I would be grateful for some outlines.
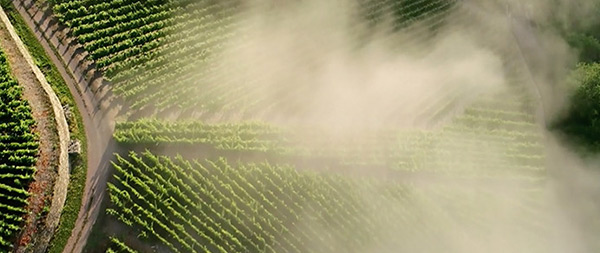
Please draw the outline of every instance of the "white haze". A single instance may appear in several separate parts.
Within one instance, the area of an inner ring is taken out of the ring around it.
[[[217,73],[220,78],[219,83],[226,83],[236,88],[243,87],[250,99],[260,99],[262,107],[258,109],[257,118],[281,123],[304,124],[314,124],[338,128],[378,126],[384,124],[413,127],[418,126],[422,127],[430,123],[418,120],[440,107],[427,110],[428,105],[453,100],[468,104],[480,95],[494,93],[504,86],[504,76],[500,56],[491,51],[481,47],[464,31],[456,29],[448,30],[442,38],[436,40],[405,42],[399,45],[398,41],[409,39],[411,35],[400,33],[389,33],[386,24],[379,27],[367,27],[364,22],[359,22],[354,9],[345,1],[292,1],[274,4],[266,0],[273,5],[251,5],[250,10],[240,17],[242,25],[238,34],[229,43],[231,47],[225,49],[224,56],[220,58],[227,74]]]
[[[387,127],[426,128],[448,121],[437,119],[431,122],[428,117],[449,102],[454,102],[447,118],[460,114],[462,109],[484,96],[489,96],[507,89],[510,77],[505,67],[505,57],[519,56],[507,14],[508,9],[515,16],[527,16],[539,24],[548,24],[550,20],[558,20],[566,26],[589,17],[589,1],[528,1],[527,5],[518,1],[466,1],[459,13],[470,13],[467,20],[461,18],[461,14],[450,14],[448,23],[434,37],[411,39],[414,34],[390,33],[389,22],[382,22],[378,27],[370,27],[360,21],[350,0],[305,0],[301,1],[259,0],[245,2],[238,33],[228,43],[218,65],[225,67],[209,79],[243,92],[237,95],[249,104],[258,101],[249,111],[249,117],[286,125],[314,125],[336,132],[343,130],[359,131],[365,128]],[[588,171],[589,164],[563,148],[540,125],[540,133],[549,137],[546,150],[549,178],[534,195],[539,206],[530,208],[525,205],[531,202],[527,194],[510,184],[490,186],[484,181],[466,184],[449,178],[443,183],[446,195],[429,193],[426,186],[423,194],[428,197],[427,203],[416,202],[414,207],[397,206],[392,203],[384,204],[370,213],[376,220],[390,210],[401,208],[414,208],[415,216],[423,216],[424,222],[407,223],[416,228],[420,226],[435,226],[435,238],[425,235],[405,233],[412,230],[381,222],[379,229],[383,243],[375,244],[363,252],[594,252],[590,245],[598,231],[597,227],[584,225],[598,224],[600,209],[589,203],[598,202],[599,176]],[[563,107],[567,96],[558,87],[566,72],[565,67],[573,63],[573,53],[554,30],[538,30],[538,43],[546,57],[533,62],[530,71],[546,101],[546,118],[550,118]],[[458,200],[463,198],[472,199],[471,213],[482,216],[489,229],[484,234],[472,224],[448,221],[428,220],[428,213],[451,204],[447,198]],[[467,148],[486,154],[485,158],[496,159],[504,147],[491,144]],[[381,204],[376,193],[365,193],[365,206]],[[539,230],[519,230],[526,222],[541,223]],[[485,198],[487,191],[501,191],[503,197]],[[438,181],[422,179],[414,185],[437,185]],[[317,227],[322,225],[308,222],[298,227]],[[466,154],[462,158],[465,162],[477,158]],[[398,246],[398,240],[403,242],[410,238],[410,244]],[[344,248],[337,241],[330,241],[332,246]],[[418,30],[419,23],[406,29]],[[431,162],[443,159],[432,155]],[[324,245],[314,245],[316,252]]]

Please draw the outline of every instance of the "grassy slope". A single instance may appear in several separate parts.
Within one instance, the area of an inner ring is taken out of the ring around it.
[[[77,139],[81,142],[82,152],[78,157],[71,157],[71,172],[69,185],[66,202],[60,220],[60,224],[50,244],[48,252],[61,252],[66,244],[68,239],[75,224],[81,204],[81,200],[85,183],[87,168],[87,142],[84,130],[82,117],[76,107],[74,99],[67,85],[43,48],[39,43],[34,34],[24,21],[18,12],[14,9],[12,5],[7,6],[3,2],[3,7],[16,30],[34,59],[37,65],[41,70],[61,101],[61,104],[71,106],[74,117],[69,124],[72,139]]]

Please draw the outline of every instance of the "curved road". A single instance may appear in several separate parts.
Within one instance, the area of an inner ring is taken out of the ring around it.
[[[84,192],[82,198],[82,203],[76,223],[68,242],[63,252],[81,252],[90,234],[91,229],[99,214],[101,201],[105,193],[106,182],[110,173],[110,161],[116,150],[116,146],[112,137],[115,119],[121,110],[119,105],[103,80],[100,74],[96,72],[95,67],[84,58],[86,54],[80,44],[75,40],[67,36],[68,28],[58,25],[57,21],[51,14],[51,10],[45,5],[38,6],[31,0],[12,0],[15,6],[28,25],[35,33],[38,39],[66,82],[82,116],[87,140],[88,165]]]
[[[81,252],[91,232],[92,227],[98,217],[101,201],[105,193],[107,179],[110,174],[110,161],[113,155],[117,150],[112,136],[115,119],[121,111],[121,103],[115,100],[100,74],[95,71],[95,66],[85,59],[86,53],[80,44],[74,39],[67,36],[68,28],[59,25],[56,19],[52,16],[52,12],[45,4],[38,8],[32,0],[12,0],[17,9],[28,25],[35,33],[46,52],[51,58],[74,96],[77,106],[82,116],[88,143],[88,168],[84,193],[78,218],[69,240],[63,252]],[[531,58],[538,60],[539,55],[532,56],[527,54],[539,52],[539,48],[535,47],[536,42],[535,35],[531,32],[529,23],[520,18],[508,16],[516,39],[519,46],[525,52],[524,59],[531,66]]]

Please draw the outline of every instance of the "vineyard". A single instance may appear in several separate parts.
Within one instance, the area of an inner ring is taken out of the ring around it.
[[[127,101],[135,101],[130,105],[131,110],[139,110],[149,107],[161,111],[174,108],[193,110],[204,108],[211,113],[223,111],[260,110],[252,107],[260,102],[255,98],[239,95],[251,92],[250,87],[237,88],[225,83],[215,86],[215,71],[225,67],[217,60],[228,40],[244,30],[243,21],[236,17],[243,15],[240,1],[235,0],[221,1],[199,1],[189,0],[165,1],[161,0],[143,1],[125,1],[121,0],[107,1],[76,0],[78,1],[55,1],[54,11],[61,21],[72,28],[72,33],[89,53],[88,55],[105,74],[105,78],[113,83],[115,92]],[[425,18],[431,19],[431,24],[421,29],[420,34],[439,25],[440,18],[431,17],[449,11],[454,5],[452,0],[386,1],[362,0],[356,3],[362,10],[364,18],[375,22],[385,14],[394,13],[396,30]]]
[[[25,209],[29,195],[28,186],[33,178],[38,152],[38,136],[32,131],[35,125],[29,105],[22,97],[22,89],[13,77],[5,54],[0,50],[0,251],[7,251],[12,249],[15,238],[21,230],[24,221],[23,216],[27,213]]]
[[[482,109],[480,106],[466,109],[465,113],[443,128],[435,131],[390,129],[348,134],[343,136],[331,136],[320,128],[309,128],[277,127],[268,123],[254,122],[230,124],[210,124],[194,121],[170,123],[164,121],[145,119],[116,124],[115,139],[122,145],[129,148],[142,147],[153,149],[168,150],[173,153],[186,153],[186,150],[200,150],[207,153],[232,153],[255,157],[260,154],[265,158],[274,158],[310,161],[339,168],[348,167],[361,167],[410,172],[435,171],[457,176],[514,177],[521,178],[525,176],[535,180],[544,174],[544,156],[543,137],[533,119],[532,115],[515,111]],[[431,157],[436,157],[439,161],[432,161]],[[494,153],[488,153],[493,149]]]
[[[122,252],[463,252],[470,250],[485,252],[504,243],[496,240],[498,233],[506,234],[505,241],[515,243],[531,252],[550,252],[555,238],[554,222],[544,210],[548,208],[541,190],[547,182],[545,139],[539,120],[537,100],[532,98],[528,76],[518,51],[506,36],[472,24],[477,15],[463,0],[349,0],[358,17],[343,25],[357,26],[347,31],[353,54],[365,53],[375,32],[385,31],[383,41],[392,45],[389,54],[414,50],[419,57],[433,58],[433,63],[414,63],[435,65],[434,72],[454,66],[436,63],[446,55],[420,51],[451,51],[444,47],[433,49],[422,47],[446,35],[444,27],[453,25],[471,33],[488,33],[491,43],[481,43],[485,49],[501,59],[491,64],[507,84],[501,87],[439,84],[423,95],[420,103],[405,103],[411,96],[391,96],[392,106],[376,107],[365,115],[383,108],[390,111],[389,120],[371,128],[349,124],[336,128],[322,122],[299,120],[297,124],[265,119],[280,112],[302,115],[311,103],[311,92],[322,88],[310,68],[331,67],[320,56],[304,59],[301,55],[321,46],[329,53],[337,51],[312,33],[290,39],[304,39],[308,46],[297,49],[300,53],[277,57],[293,62],[295,74],[265,85],[287,62],[269,62],[266,56],[243,53],[269,48],[269,40],[252,34],[261,23],[251,19],[251,4],[244,1],[182,0],[77,0],[73,1],[49,0],[55,15],[85,49],[84,55],[101,71],[111,88],[127,105],[127,114],[115,126],[114,137],[121,151],[112,160],[113,175],[108,182],[105,214],[92,233],[93,243],[87,246],[90,251]],[[472,82],[468,79],[453,80],[453,70],[448,70],[437,82]],[[282,15],[276,11],[283,6],[266,6],[264,15]],[[243,75],[264,64],[266,75]],[[237,54],[252,59],[236,66]],[[351,73],[344,73],[349,86],[355,84]],[[358,65],[349,70],[361,71],[370,64]],[[406,78],[406,82],[420,82],[418,78]],[[404,121],[415,121],[413,125],[400,125]],[[485,78],[483,82],[495,82],[494,78]],[[408,110],[413,118],[401,114]],[[255,48],[253,43],[268,45]]]
[[[258,121],[249,122],[212,124],[195,121],[170,122],[156,119],[144,119],[119,123],[116,127],[115,138],[123,147],[134,150],[126,156],[117,156],[115,179],[109,186],[111,206],[106,212],[134,230],[137,236],[146,240],[157,250],[176,252],[364,252],[383,245],[402,251],[422,250],[420,242],[446,236],[446,231],[462,231],[463,235],[474,240],[486,240],[492,227],[503,218],[493,215],[495,206],[508,200],[514,212],[519,213],[518,225],[514,224],[513,235],[523,240],[532,252],[544,252],[549,249],[538,239],[551,240],[546,226],[551,223],[541,214],[545,203],[536,201],[540,196],[538,190],[546,181],[544,141],[533,115],[521,109],[528,106],[518,103],[509,103],[501,97],[480,100],[440,129],[426,130],[392,128],[334,136],[319,128],[280,126]],[[496,190],[517,185],[517,197]],[[113,240],[113,246],[106,252],[126,246]],[[369,179],[353,176],[357,172],[370,174]],[[428,250],[439,251],[445,241]],[[457,188],[454,184],[458,181],[464,186]],[[159,152],[169,155],[157,155],[152,152]],[[485,181],[485,190],[479,187]]]
[[[130,248],[122,242],[116,238],[111,238],[111,242],[113,245],[105,251],[108,253],[115,253],[119,252],[126,253],[134,253],[139,252]]]
[[[108,184],[112,206],[106,212],[139,232],[138,236],[160,244],[168,251],[177,252],[365,252],[390,239],[390,233],[397,236],[389,246],[397,250],[411,250],[411,240],[428,240],[440,235],[447,229],[457,226],[449,217],[460,215],[460,226],[479,225],[483,234],[470,236],[485,237],[485,226],[494,223],[494,218],[481,211],[492,207],[497,200],[507,197],[491,190],[465,195],[468,190],[464,188],[458,196],[455,190],[449,191],[439,186],[422,187],[372,180],[343,178],[338,176],[299,172],[292,167],[265,163],[233,164],[222,158],[216,160],[192,161],[177,157],[156,156],[149,152],[139,154],[131,152],[127,158],[118,156],[115,165],[115,183]],[[516,229],[521,236],[524,231],[536,231],[544,218],[535,216],[535,205],[514,207],[520,209],[525,208],[529,220]],[[477,202],[480,208],[471,212],[478,218],[468,217],[461,205],[471,205]],[[528,193],[524,191],[522,195],[536,197],[536,192]],[[376,199],[363,199],[377,192]],[[460,195],[470,197],[460,202]],[[544,245],[530,245],[533,250]]]

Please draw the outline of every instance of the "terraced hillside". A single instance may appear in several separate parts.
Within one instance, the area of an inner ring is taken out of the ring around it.
[[[214,207],[213,201],[221,201],[214,217],[231,220],[236,212],[254,216],[239,201],[262,204],[252,213],[274,215],[287,230],[305,226],[327,235],[290,236],[301,239],[282,251],[297,252],[321,251],[338,252],[388,251],[377,247],[387,247],[407,252],[422,250],[460,252],[468,250],[439,239],[427,249],[422,242],[446,237],[450,231],[466,237],[471,247],[494,247],[484,243],[474,246],[470,243],[494,239],[493,230],[505,225],[510,228],[510,236],[503,234],[504,239],[516,242],[533,252],[549,251],[553,222],[544,211],[546,205],[540,191],[546,181],[544,138],[536,122],[532,105],[512,92],[482,98],[438,129],[424,130],[390,129],[333,136],[319,128],[281,127],[259,122],[211,124],[199,122],[168,122],[148,119],[118,124],[115,137],[122,145],[136,150],[147,149],[172,155],[179,154],[185,156],[158,158],[147,151],[142,155],[131,153],[128,160],[119,158],[117,181],[140,180],[147,186],[111,186],[111,203],[126,206],[111,214],[126,213],[138,218],[146,207],[139,196],[149,203],[165,203],[159,199],[174,195],[164,178],[176,178],[183,195],[181,200],[171,199],[172,204],[181,208],[188,205],[176,202],[195,197],[193,190],[220,191],[215,197],[200,195],[198,209]],[[150,213],[167,215],[152,221],[176,224],[164,226],[188,231],[188,225],[207,228],[204,236],[189,232],[192,239],[174,238],[177,230],[160,232],[149,240],[168,240],[162,245],[179,245],[176,240],[203,242],[207,240],[225,248],[184,249],[170,248],[175,252],[196,251],[217,252],[242,251],[232,242],[215,241],[224,236],[209,233],[208,224],[194,225],[171,219],[177,212],[194,214],[198,212],[170,208],[159,204]],[[279,231],[259,237],[276,239],[261,241],[260,252],[280,252],[286,233]],[[311,187],[299,188],[285,181],[306,177],[316,180]],[[238,220],[229,229],[239,232],[239,238],[254,238],[239,227],[251,226],[244,220]],[[316,220],[296,219],[299,215],[280,213],[275,210],[295,210],[294,206],[305,211],[300,212]],[[325,198],[309,201],[294,194],[307,194],[302,191],[315,191]],[[346,200],[345,194],[354,194],[355,201],[337,203],[339,210],[328,206],[332,200]],[[496,214],[495,209],[507,207],[513,210],[507,218]],[[249,200],[237,197],[251,190],[259,194]],[[125,220],[126,224],[134,227],[144,220]],[[261,227],[274,223],[254,218]],[[338,191],[324,193],[323,184]],[[280,167],[260,161],[291,164]],[[333,179],[344,182],[341,186],[327,181]],[[246,175],[254,166],[257,176]],[[237,160],[238,166],[228,163],[227,159]],[[343,210],[363,210],[358,213],[349,213]],[[168,165],[156,165],[160,159]],[[351,227],[352,222],[358,222],[358,228]],[[147,234],[141,228],[135,233]],[[328,238],[319,243],[316,238]],[[358,217],[359,222],[347,217]],[[180,174],[149,174],[154,173],[176,173]],[[284,175],[293,174],[288,180]],[[146,189],[137,192],[131,189]]]
[[[128,101],[132,101],[131,109],[136,110],[150,107],[159,111],[175,107],[183,109],[194,110],[204,108],[214,114],[226,108],[239,111],[257,103],[256,98],[234,98],[240,94],[251,92],[250,87],[240,90],[225,84],[214,86],[214,70],[223,68],[217,60],[228,40],[245,29],[242,11],[244,4],[234,0],[226,1],[153,1],[105,1],[79,0],[77,1],[56,1],[54,8],[56,15],[72,29],[72,35],[77,37],[98,67],[104,71],[106,78],[114,83],[114,91]],[[452,8],[454,1],[444,0],[398,1],[363,1],[355,3],[363,10],[362,16],[375,23],[383,16],[389,14],[394,15],[396,30],[425,18],[431,19],[430,25],[421,29],[430,30],[440,25],[438,16]]]
[[[512,225],[510,239],[519,238],[533,252],[544,252],[549,245],[540,242],[552,240],[544,231],[550,224],[541,213],[544,207],[534,200],[540,196],[534,191],[516,189],[518,198],[492,187],[458,187],[454,185],[435,184],[415,186],[388,181],[317,174],[313,172],[299,172],[292,167],[266,163],[232,164],[225,159],[198,161],[158,156],[146,151],[142,154],[130,153],[128,158],[117,157],[115,183],[108,184],[112,206],[106,212],[139,233],[138,237],[160,246],[154,249],[175,252],[360,252],[375,250],[386,252],[390,249],[405,251],[422,250],[424,241],[442,238],[426,248],[433,251],[444,249],[462,251],[443,238],[451,231],[476,241],[484,241],[493,237],[492,230],[503,217],[495,215],[491,212],[500,202],[511,201],[511,212],[519,213],[519,221],[505,221]],[[544,238],[533,240],[537,236]]]
[[[312,91],[322,88],[312,78],[311,67],[294,69],[301,81],[282,79],[281,85],[262,84],[288,62],[271,62],[257,54],[243,55],[262,39],[251,34],[261,23],[251,19],[253,10],[243,1],[138,0],[78,1],[55,1],[54,12],[84,46],[89,57],[111,82],[113,90],[131,106],[131,119],[117,124],[114,137],[123,149],[130,151],[116,156],[113,166],[116,172],[108,186],[109,203],[106,212],[111,228],[97,228],[93,245],[88,249],[111,252],[441,252],[486,251],[510,242],[531,252],[549,252],[553,246],[555,223],[544,210],[548,207],[540,190],[547,180],[545,141],[538,120],[538,102],[532,95],[529,77],[515,44],[500,32],[507,28],[499,24],[494,33],[473,24],[479,14],[463,1],[442,0],[392,1],[361,0],[352,2],[360,18],[342,25],[357,25],[350,33],[352,53],[367,51],[375,32],[384,31],[383,43],[391,44],[390,54],[409,50],[416,63],[434,65],[429,71],[448,71],[425,92],[416,94],[418,102],[409,103],[411,96],[391,96],[392,106],[376,107],[365,115],[385,108],[388,118],[373,126],[335,125],[303,119],[298,122],[270,120],[267,116],[290,111],[302,116],[304,104],[310,104]],[[490,33],[485,42],[478,41],[488,54],[501,56],[494,71],[505,83],[499,87],[484,84],[462,85],[472,79],[452,79],[453,75],[476,76],[488,66],[458,75],[452,71],[453,63],[436,65],[451,53],[443,47],[432,50],[426,46],[453,33],[445,28],[451,24],[467,34]],[[293,66],[329,67],[321,57],[302,57],[314,48],[328,48],[327,40],[310,33],[297,36],[300,53],[276,55],[289,60]],[[242,73],[256,65],[273,67],[263,76],[248,78]],[[406,78],[394,85],[417,87],[424,78]],[[239,54],[253,59],[237,66],[229,56]],[[277,16],[280,6],[262,6],[268,15]],[[349,86],[354,85],[350,71],[343,68]],[[361,71],[367,64],[348,69]],[[432,62],[418,62],[422,58],[433,58]],[[505,241],[497,240],[498,233],[502,233]],[[428,51],[441,51],[431,56]]]
[[[186,122],[172,123],[155,120],[142,120],[117,124],[115,135],[116,141],[129,148],[144,147],[173,154],[182,153],[191,156],[219,154],[232,154],[235,158],[261,159],[296,160],[311,164],[327,165],[341,170],[345,167],[354,168],[371,168],[375,170],[390,170],[410,172],[429,171],[444,172],[449,175],[460,176],[482,176],[499,178],[505,176],[521,176],[528,171],[535,175],[544,175],[544,155],[543,138],[531,115],[499,110],[467,109],[464,115],[459,116],[450,124],[436,131],[390,129],[333,136],[319,128],[284,128],[257,122],[212,125],[199,122]]]
[[[355,252],[397,250],[410,252],[419,250],[461,252],[467,249],[439,239],[457,233],[468,242],[468,249],[495,247],[485,243],[475,246],[470,243],[493,241],[495,228],[507,226],[505,238],[532,252],[550,251],[554,221],[543,211],[547,208],[540,190],[546,181],[544,137],[535,119],[534,106],[511,92],[483,97],[441,126],[430,130],[389,128],[335,135],[322,128],[279,126],[262,121],[212,124],[195,121],[173,122],[152,119],[124,122],[117,125],[115,139],[125,147],[139,151],[117,159],[115,181],[110,185],[111,207],[107,212],[136,231],[121,237],[129,245],[138,245],[137,250],[146,251],[133,236],[144,238],[145,245],[174,252],[324,252]],[[498,208],[509,208],[511,213],[496,214]],[[162,156],[142,151],[145,149],[170,156]],[[437,243],[425,247],[423,241],[433,241]]]
[[[12,75],[5,54],[0,49],[0,251],[8,251],[12,249],[15,243],[16,237],[22,229],[29,194],[28,187],[36,170],[35,166],[38,154],[38,136],[33,131],[35,124],[28,102],[22,98],[22,89]]]

